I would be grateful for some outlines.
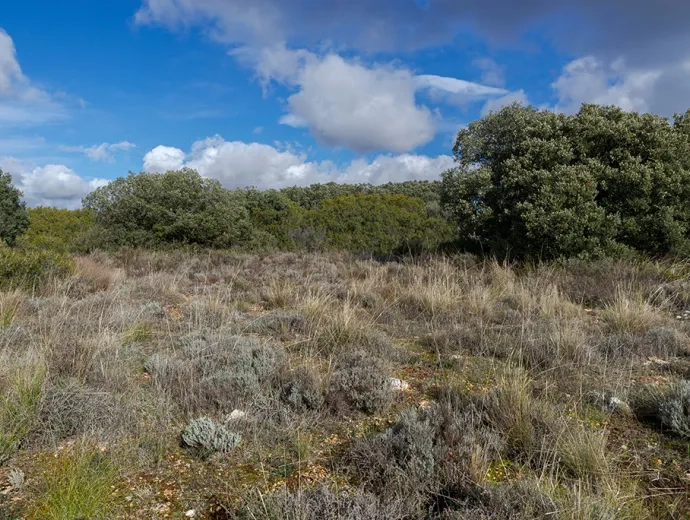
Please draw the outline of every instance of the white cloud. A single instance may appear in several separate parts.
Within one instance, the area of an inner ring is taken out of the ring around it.
[[[354,62],[349,62],[336,55],[329,55],[319,61],[308,63],[301,71],[297,80],[300,90],[288,98],[289,115],[281,119],[282,123],[297,127],[306,126],[319,141],[331,146],[344,146],[359,152],[382,150],[405,152],[430,141],[435,133],[433,117],[429,109],[416,103],[413,76],[408,70],[379,66],[369,68]]]
[[[13,39],[0,27],[0,124],[7,127],[36,125],[66,118],[66,109],[48,93],[32,85],[28,78],[24,75],[19,64]]]
[[[518,91],[511,92],[501,97],[488,100],[484,105],[481,111],[481,115],[482,117],[492,112],[495,112],[506,106],[510,105],[514,103],[519,103],[525,105],[529,103],[527,96],[523,89]]]
[[[322,143],[331,146],[343,146],[358,152],[385,151],[404,153],[430,141],[437,131],[438,116],[426,106],[417,102],[416,93],[423,92],[440,99],[463,104],[505,94],[509,91],[453,78],[430,75],[416,76],[407,68],[376,64],[367,65],[355,60],[347,60],[334,53],[321,56],[306,50],[289,50],[281,43],[260,49],[245,47],[235,49],[229,53],[255,70],[265,92],[272,80],[298,90],[287,99],[287,113],[279,120],[283,124],[298,128],[305,128]]]
[[[143,171],[160,172],[169,168],[153,164],[151,157],[160,154],[156,150],[164,148],[167,155],[179,160],[177,167],[189,167],[197,170],[202,176],[217,179],[228,188],[252,186],[264,189],[329,182],[366,182],[374,184],[415,179],[438,179],[441,173],[453,165],[453,159],[449,156],[430,157],[410,154],[377,156],[370,162],[363,159],[357,159],[340,168],[330,161],[318,162],[308,161],[306,155],[289,150],[281,150],[269,145],[256,143],[228,142],[217,136],[195,142],[190,153],[186,154],[180,149],[159,146],[146,155]]]
[[[627,111],[648,111],[652,108],[649,102],[653,97],[654,91],[662,72],[658,70],[644,70],[627,68],[623,60],[617,60],[609,64],[592,56],[576,59],[565,66],[561,75],[552,85],[558,98],[556,109],[567,113],[577,112],[583,102],[607,105],[615,105]]]
[[[144,171],[151,172],[164,172],[170,170],[176,170],[182,168],[185,160],[185,153],[177,148],[165,146],[157,146],[144,156]]]
[[[34,167],[12,158],[7,158],[0,161],[0,165],[6,171],[10,172],[13,177],[13,182],[23,193],[24,199],[30,207],[40,205],[62,207],[71,209],[80,207],[82,198],[90,192],[99,187],[108,184],[108,180],[98,178],[88,179],[80,176],[67,166],[58,164],[49,164],[39,167]]]
[[[123,141],[121,142],[112,144],[108,143],[103,143],[99,145],[94,145],[89,147],[79,146],[61,146],[60,149],[64,151],[71,152],[82,153],[94,161],[105,161],[112,162],[114,159],[114,153],[121,151],[126,152],[136,147],[136,145],[127,141]]]
[[[473,64],[482,71],[482,77],[481,79],[482,83],[493,86],[503,87],[505,83],[504,69],[500,65],[490,58],[486,57],[474,60]]]

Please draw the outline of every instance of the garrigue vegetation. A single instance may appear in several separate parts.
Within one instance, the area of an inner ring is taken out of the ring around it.
[[[228,189],[189,170],[156,174],[131,174],[89,194],[82,210],[26,209],[6,174],[0,220],[0,417],[0,518],[55,519],[173,518],[246,519],[656,519],[690,516],[690,270],[685,259],[688,237],[689,114],[668,120],[589,105],[571,117],[512,105],[461,130],[456,145],[457,167],[437,182],[410,182],[380,186],[330,184],[280,190]]]

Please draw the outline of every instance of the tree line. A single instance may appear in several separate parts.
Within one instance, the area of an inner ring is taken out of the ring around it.
[[[255,250],[319,251],[340,250],[381,255],[454,248],[518,259],[545,259],[637,254],[657,255],[690,255],[690,111],[668,119],[656,115],[622,111],[616,107],[585,104],[577,114],[567,115],[515,104],[481,118],[459,132],[453,150],[456,166],[442,174],[439,181],[412,181],[380,185],[331,183],[264,191],[253,188],[229,190],[189,169],[156,174],[131,173],[89,193],[83,200],[83,209],[71,211],[52,208],[26,209],[8,174],[0,174],[0,236],[6,245],[69,251],[118,248],[123,246],[164,247],[182,246]]]

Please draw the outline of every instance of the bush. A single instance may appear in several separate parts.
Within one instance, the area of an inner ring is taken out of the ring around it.
[[[228,519],[249,519],[262,518],[268,520],[298,519],[303,520],[401,520],[405,518],[410,518],[399,501],[385,501],[374,495],[358,489],[333,491],[325,486],[309,490],[294,492],[275,492],[265,497],[258,493],[254,493],[246,500],[243,506],[228,513]]]
[[[349,406],[366,413],[373,413],[386,410],[392,403],[393,398],[388,367],[382,360],[373,357],[362,351],[357,351],[347,356],[337,364],[331,379],[328,398],[331,405],[337,408],[342,404]]]
[[[222,425],[208,418],[200,418],[194,420],[188,424],[182,434],[182,441],[186,446],[209,454],[215,452],[228,453],[240,444],[241,440],[241,436],[229,430]]]
[[[146,361],[144,369],[152,375],[156,386],[167,394],[188,413],[211,410],[215,411],[228,412],[235,408],[238,399],[253,397],[270,390],[272,377],[281,368],[283,360],[283,352],[275,346],[252,339],[231,336],[221,337],[214,333],[196,332],[180,339],[174,354],[156,353]]]
[[[252,239],[252,226],[241,194],[225,190],[218,181],[203,178],[195,171],[187,169],[160,174],[130,174],[92,192],[83,200],[84,208],[95,212],[95,223],[98,230],[97,237],[103,247],[134,246],[160,246],[166,244],[182,244],[224,248],[244,244]]]
[[[31,248],[44,249],[66,252],[81,252],[85,250],[85,240],[93,225],[93,212],[83,209],[72,210],[49,207],[37,207],[28,209],[30,224],[26,232],[20,239],[21,244]]]
[[[371,195],[357,194],[324,200],[319,206],[306,214],[303,223],[303,228],[314,230],[314,235],[323,234],[323,247],[328,250],[341,250],[379,255],[433,249],[442,241],[449,237],[449,228],[444,220],[429,217],[422,200],[402,195],[391,195],[387,194]]]
[[[514,104],[474,122],[459,132],[454,149],[458,167],[443,174],[441,203],[463,238],[467,238],[498,255],[539,258],[582,256],[594,257],[631,249],[652,254],[683,253],[690,250],[690,215],[686,203],[690,195],[690,150],[687,136],[662,117],[625,112],[617,108],[584,104],[578,114],[570,116]]]
[[[0,247],[0,290],[11,290],[17,288],[23,288],[29,290],[35,290],[44,282],[54,277],[66,277],[74,271],[74,264],[70,257],[60,252],[34,249]]]
[[[300,368],[288,374],[287,377],[288,381],[282,385],[281,392],[281,399],[295,410],[300,412],[310,410],[314,411],[322,408],[325,399],[319,381],[310,371],[305,368]]]
[[[654,422],[674,434],[690,440],[690,381],[682,380],[666,386],[647,386],[637,392],[633,399],[633,409],[636,415],[642,420]]]
[[[25,232],[29,225],[29,217],[27,212],[25,203],[21,200],[22,193],[11,184],[12,179],[9,173],[4,173],[0,168],[0,246],[3,243],[9,246],[13,246],[19,236]]]

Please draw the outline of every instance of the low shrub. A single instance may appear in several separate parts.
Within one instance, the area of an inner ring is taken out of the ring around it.
[[[680,437],[690,439],[690,381],[682,380],[665,386],[649,385],[637,392],[633,399],[633,409],[637,416],[642,420],[655,423]]]
[[[400,500],[383,500],[375,495],[356,488],[352,489],[334,491],[326,487],[318,487],[307,491],[287,492],[276,492],[266,496],[255,493],[246,498],[243,505],[227,513],[227,518],[234,520],[262,518],[268,520],[339,520],[343,519],[354,520],[401,520],[410,517]]]
[[[241,436],[229,430],[224,426],[209,418],[204,417],[194,420],[188,424],[182,434],[182,441],[185,446],[206,454],[210,454],[215,452],[228,453],[238,446],[241,441]]]
[[[283,351],[275,345],[244,337],[234,336],[223,337],[216,333],[200,331],[188,335],[179,340],[175,352],[165,353],[156,353],[147,360],[144,367],[147,372],[153,376],[156,386],[171,397],[187,413],[210,411],[229,412],[237,406],[237,400],[244,398],[252,398],[270,390],[273,377],[282,366],[284,359]]]
[[[394,400],[390,382],[389,369],[385,362],[362,351],[356,351],[344,357],[341,361],[337,363],[331,379],[328,397],[330,404],[337,409],[343,405],[368,413],[374,413],[386,410]]]
[[[281,386],[281,400],[290,406],[295,410],[301,412],[310,410],[313,411],[321,409],[323,407],[325,399],[320,383],[317,378],[312,372],[305,368],[300,368],[285,375],[286,382]]]
[[[66,277],[74,271],[74,263],[67,254],[46,250],[0,247],[0,290],[11,290],[17,288],[21,288],[29,290],[34,290],[47,280],[54,277]]]

